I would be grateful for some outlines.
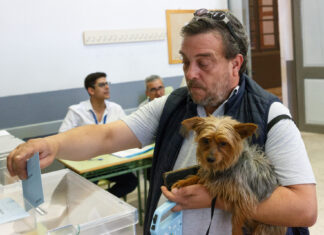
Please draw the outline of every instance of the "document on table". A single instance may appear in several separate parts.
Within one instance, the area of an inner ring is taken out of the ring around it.
[[[30,215],[29,214],[29,213],[24,210],[17,202],[10,198],[4,198],[0,200],[0,224],[1,224],[13,221],[24,218]]]
[[[27,179],[22,181],[23,193],[24,198],[35,208],[39,206],[40,204],[44,202],[43,190],[41,178],[41,174],[39,158],[39,154],[37,152],[32,158],[28,159],[27,164],[27,171],[28,177]]]
[[[153,144],[144,147],[140,149],[141,148],[135,148],[126,150],[113,153],[111,154],[113,155],[122,158],[128,158],[136,156],[147,152],[153,149],[155,145]]]

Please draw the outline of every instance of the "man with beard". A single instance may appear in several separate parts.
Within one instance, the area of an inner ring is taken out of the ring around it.
[[[199,184],[169,191],[162,185],[162,172],[178,169],[196,164],[196,146],[191,132],[185,139],[179,132],[182,120],[192,117],[212,115],[217,116],[228,115],[242,122],[253,122],[259,126],[259,133],[251,142],[262,147],[273,164],[281,184],[266,201],[262,202],[252,216],[255,220],[268,224],[297,227],[314,225],[317,215],[317,206],[315,180],[305,148],[299,132],[291,118],[288,109],[281,104],[278,98],[266,92],[245,74],[248,43],[246,32],[240,22],[230,12],[201,10],[196,11],[191,22],[182,28],[183,41],[180,52],[183,58],[183,69],[188,86],[176,90],[167,97],[157,98],[129,116],[108,126],[84,127],[43,139],[31,141],[19,147],[10,154],[7,160],[9,172],[22,178],[26,178],[25,161],[35,152],[40,152],[41,166],[45,167],[51,163],[55,156],[67,159],[79,160],[100,154],[114,152],[124,149],[144,146],[154,141],[155,145],[149,194],[144,226],[144,234],[148,234],[154,211],[158,205],[168,199],[177,203],[173,211],[183,210],[183,234],[201,234],[206,232],[210,219],[211,198],[206,189]],[[220,200],[216,200],[214,215],[210,230],[210,234],[231,234],[231,216]]]

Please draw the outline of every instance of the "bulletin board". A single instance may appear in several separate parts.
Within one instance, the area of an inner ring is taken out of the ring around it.
[[[167,33],[168,45],[168,50],[169,64],[175,64],[182,63],[181,57],[179,53],[179,51],[181,47],[182,38],[180,34],[181,32],[181,28],[187,24],[193,17],[193,13],[197,10],[166,10]],[[219,10],[224,11],[228,11],[228,9],[212,9],[212,11],[216,11]]]
[[[181,47],[182,38],[180,34],[181,30],[182,27],[186,24],[193,18],[193,14],[196,10],[166,10],[167,33],[168,44],[168,48],[169,64],[175,64],[182,63],[181,57],[179,53],[179,51]]]

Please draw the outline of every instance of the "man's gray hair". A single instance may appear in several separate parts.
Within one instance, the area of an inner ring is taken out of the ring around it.
[[[161,77],[157,75],[151,75],[145,79],[145,82],[146,84],[152,82],[156,80],[161,80],[162,81]]]
[[[237,18],[229,12],[224,12],[229,20],[233,31],[238,37],[239,41],[236,40],[231,34],[228,28],[228,26],[221,21],[218,21],[206,16],[196,16],[186,25],[182,28],[181,33],[183,37],[196,35],[198,34],[212,32],[218,32],[222,36],[224,48],[224,55],[226,59],[230,59],[234,58],[238,54],[242,54],[244,60],[241,66],[240,71],[240,75],[246,71],[247,55],[249,43],[248,37],[245,28]]]

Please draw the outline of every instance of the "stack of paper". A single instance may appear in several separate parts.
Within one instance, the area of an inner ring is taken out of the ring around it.
[[[147,152],[153,149],[154,149],[155,144],[153,144],[144,147],[140,149],[141,148],[135,148],[126,150],[113,153],[111,154],[113,155],[122,158],[128,158],[136,156]]]
[[[24,218],[30,215],[25,211],[17,202],[10,198],[4,198],[0,200],[0,224],[9,222]]]

